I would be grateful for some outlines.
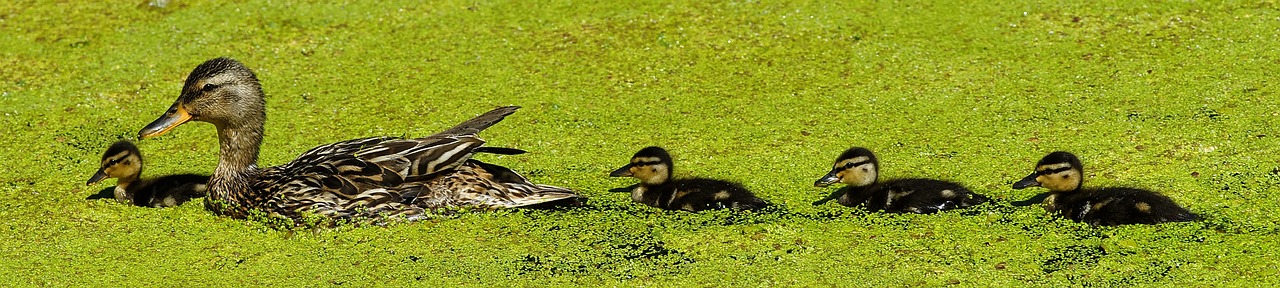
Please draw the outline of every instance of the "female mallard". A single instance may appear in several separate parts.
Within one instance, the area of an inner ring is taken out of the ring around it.
[[[1082,188],[1084,177],[1082,163],[1076,156],[1068,152],[1057,151],[1046,155],[1037,164],[1034,172],[1014,184],[1013,189],[1021,189],[1034,186],[1041,186],[1047,188],[1051,194],[1044,200],[1046,210],[1058,213],[1077,222],[1083,222],[1093,225],[1156,224],[1166,222],[1180,222],[1196,220],[1197,216],[1177,204],[1169,198],[1156,192],[1141,189],[1114,187],[1095,189]]]
[[[516,149],[481,147],[485,142],[475,134],[497,123],[520,107],[513,106],[498,108],[439,133],[421,138],[375,137],[350,140],[320,146],[303,153],[291,162],[276,167],[260,168],[256,165],[265,122],[264,95],[255,74],[237,60],[217,58],[202,63],[190,73],[178,98],[166,113],[140,131],[140,138],[156,137],[190,120],[212,123],[216,127],[220,143],[219,162],[209,182],[207,207],[216,214],[245,219],[253,210],[297,220],[307,215],[320,215],[331,219],[404,217],[412,220],[428,209],[466,206],[485,208],[518,207],[560,200],[579,199],[578,195],[565,188],[535,184],[507,168],[469,159],[475,153],[519,154],[524,152]]]
[[[657,208],[695,212],[712,209],[731,208],[741,210],[760,210],[768,205],[765,201],[755,196],[747,189],[736,183],[720,180],[700,178],[672,179],[671,175],[673,168],[672,160],[666,150],[656,146],[642,149],[633,156],[630,163],[612,172],[610,177],[632,177],[642,180],[631,194],[633,201]]]
[[[814,186],[823,187],[838,182],[848,185],[832,194],[832,196],[814,203],[816,206],[837,197],[840,204],[848,207],[865,206],[868,210],[898,213],[932,213],[945,210],[970,207],[987,201],[986,197],[972,192],[960,184],[941,180],[914,178],[904,179],[895,179],[878,182],[879,162],[870,150],[859,147],[854,147],[847,150],[838,157],[829,173],[815,182]]]
[[[152,179],[140,179],[143,166],[142,156],[138,148],[132,143],[128,141],[118,141],[109,147],[102,157],[100,169],[87,181],[86,185],[92,185],[109,178],[117,178],[117,184],[114,190],[115,199],[126,204],[157,208],[177,206],[188,201],[193,198],[204,197],[206,190],[206,186],[209,176],[190,174],[169,175]]]

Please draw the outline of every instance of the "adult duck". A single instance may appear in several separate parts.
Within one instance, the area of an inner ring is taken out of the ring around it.
[[[164,114],[139,132],[142,139],[159,136],[184,123],[194,121],[211,123],[216,127],[220,145],[218,164],[209,181],[207,208],[218,214],[236,218],[246,218],[255,210],[270,216],[299,220],[317,215],[333,219],[386,219],[393,218],[418,219],[429,210],[457,207],[505,208],[518,207],[563,200],[572,201],[581,198],[571,190],[553,186],[534,184],[510,169],[469,159],[475,153],[519,154],[525,152],[515,149],[486,147],[476,133],[497,123],[518,109],[514,106],[497,108],[437,134],[419,138],[375,137],[350,140],[319,146],[301,154],[295,160],[280,166],[260,168],[256,164],[264,132],[265,112],[264,95],[256,75],[241,63],[230,58],[216,58],[200,64],[188,76],[179,97]]]

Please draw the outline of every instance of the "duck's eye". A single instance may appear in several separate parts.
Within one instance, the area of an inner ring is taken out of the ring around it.
[[[218,87],[218,85],[212,84],[206,84],[202,87],[202,91],[207,92],[208,92],[212,91]]]
[[[853,162],[849,162],[844,165],[844,169],[845,167],[846,169],[854,167],[854,163]]]

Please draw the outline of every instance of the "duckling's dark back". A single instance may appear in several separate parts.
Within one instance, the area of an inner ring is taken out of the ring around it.
[[[1156,224],[1167,222],[1182,222],[1195,220],[1199,217],[1175,203],[1172,199],[1155,192],[1141,189],[1129,188],[1104,188],[1098,190],[1082,191],[1075,193],[1061,193],[1053,199],[1052,207],[1063,216],[1076,221],[1096,225]]]
[[[730,208],[734,209],[755,211],[768,206],[767,202],[757,197],[747,189],[737,183],[719,180],[699,178],[674,180],[673,198],[664,209],[694,211]]]
[[[982,195],[974,193],[962,185],[957,183],[939,180],[918,178],[900,179],[890,180],[867,187],[844,187],[846,194],[839,199],[840,204],[851,207],[862,206],[871,211],[881,211],[893,213],[918,213],[925,214],[954,209],[965,208],[987,202],[988,198]]]
[[[151,181],[148,185],[136,192],[134,203],[139,206],[145,206],[157,208],[177,206],[189,201],[195,198],[204,197],[206,193],[209,176],[192,174],[175,174],[157,178]]]
[[[890,180],[883,184],[889,195],[902,195],[891,205],[884,208],[887,212],[933,213],[940,211],[968,207],[981,204],[988,200],[985,196],[974,193],[959,183],[930,179],[911,178],[907,179]]]

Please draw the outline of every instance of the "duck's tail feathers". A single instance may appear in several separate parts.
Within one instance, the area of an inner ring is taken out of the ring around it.
[[[497,147],[478,147],[472,150],[475,153],[486,153],[504,155],[515,155],[524,154],[528,152],[520,149],[511,148]]]
[[[501,121],[507,116],[516,112],[521,106],[505,106],[490,111],[463,122],[453,127],[431,136],[442,136],[463,135],[476,134],[485,129],[492,126]]]
[[[566,188],[548,185],[525,183],[502,183],[511,193],[511,207],[524,207],[553,202],[564,201],[571,204],[579,202],[585,198]]]
[[[507,189],[506,198],[502,206],[509,207],[521,207],[552,202],[563,201],[572,204],[586,199],[568,188],[533,183],[526,178],[510,169],[501,166],[485,163],[474,159],[469,161],[491,175],[491,179]]]

